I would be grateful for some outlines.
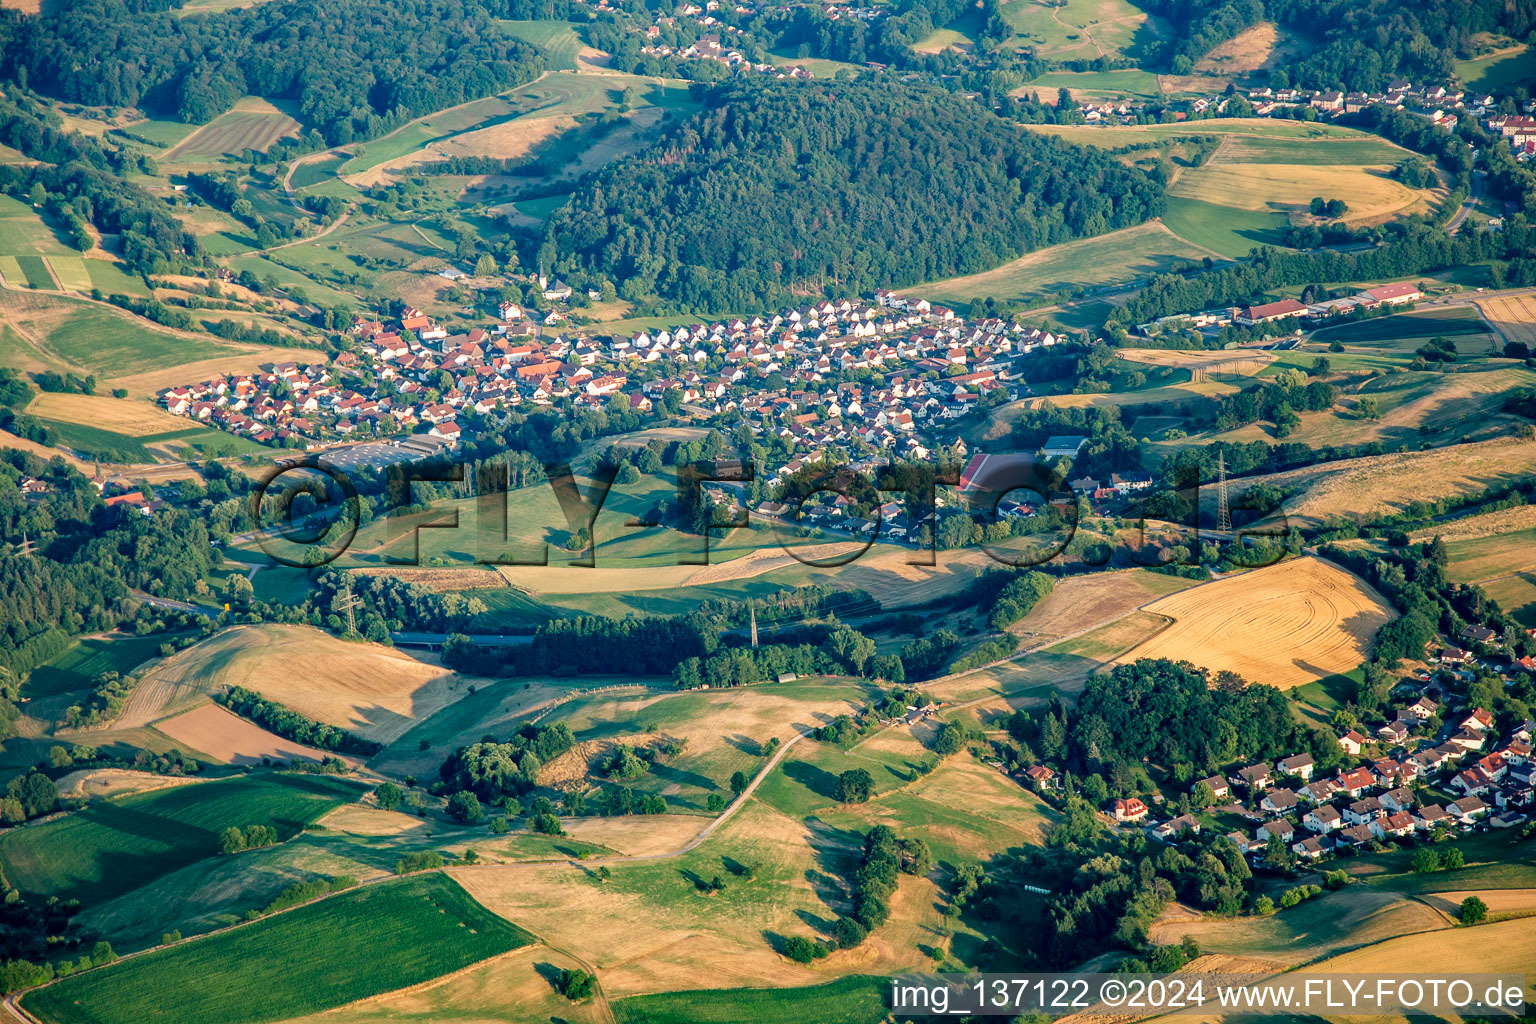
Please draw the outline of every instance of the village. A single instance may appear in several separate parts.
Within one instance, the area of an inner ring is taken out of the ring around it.
[[[970,324],[951,309],[881,291],[875,304],[841,299],[755,317],[599,338],[547,333],[510,302],[500,305],[500,323],[454,335],[418,310],[408,308],[395,323],[360,318],[350,329],[350,346],[331,365],[284,362],[259,373],[229,375],[163,390],[158,400],[170,412],[275,446],[310,449],[340,440],[411,437],[446,450],[457,446],[472,419],[567,403],[571,409],[684,412],[703,419],[729,413],[806,451],[856,445],[917,461],[955,440],[952,423],[987,403],[1015,399],[1029,390],[1021,380],[1023,361],[1062,340],[1048,331],[995,317]],[[547,294],[558,298],[564,285],[545,283]]]
[[[1141,828],[1154,838],[1173,845],[1200,833],[1212,819],[1249,822],[1252,828],[1229,831],[1225,837],[1254,860],[1303,862],[1380,849],[1390,840],[1432,841],[1483,828],[1510,828],[1527,823],[1536,800],[1536,765],[1531,758],[1536,721],[1526,720],[1501,739],[1491,713],[1458,697],[1479,667],[1501,673],[1536,672],[1536,658],[1507,658],[1500,638],[1485,626],[1469,625],[1459,638],[1482,653],[1446,644],[1426,651],[1427,666],[1403,677],[1393,691],[1392,719],[1373,729],[1360,725],[1339,731],[1335,737],[1344,758],[1335,772],[1323,778],[1311,753],[1301,753],[1274,761],[1235,765],[1220,773],[1192,782],[1173,808],[1163,796],[1113,798],[1104,811],[1123,828]],[[1020,772],[1020,781],[1042,793],[1060,789],[1064,782],[1053,768],[1037,764]]]

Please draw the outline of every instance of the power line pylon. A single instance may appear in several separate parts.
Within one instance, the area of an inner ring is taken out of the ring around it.
[[[33,557],[35,550],[35,545],[23,532],[21,541],[13,546],[12,554],[18,557]]]
[[[749,604],[750,620],[750,646],[755,649],[758,645],[758,633],[755,612],[755,602]]]
[[[1218,452],[1218,516],[1217,531],[1225,533],[1230,533],[1232,529],[1224,463],[1224,452]]]
[[[346,588],[344,594],[338,598],[337,606],[346,613],[347,621],[347,631],[349,635],[356,635],[355,610],[358,603],[358,599],[351,589],[350,578],[346,583]]]

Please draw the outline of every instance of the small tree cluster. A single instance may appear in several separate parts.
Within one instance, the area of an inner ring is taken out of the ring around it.
[[[225,829],[221,834],[222,853],[232,854],[278,844],[280,839],[275,829],[266,825],[250,825],[243,830],[233,826]]]

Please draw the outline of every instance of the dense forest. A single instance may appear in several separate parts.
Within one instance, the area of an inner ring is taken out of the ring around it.
[[[1447,83],[1454,80],[1454,60],[1473,55],[1472,36],[1483,32],[1500,32],[1524,40],[1536,29],[1536,0],[1417,0],[1409,5],[1390,0],[1266,0],[1269,17],[1309,38],[1320,39],[1320,45],[1290,68],[1291,84],[1305,88],[1381,91],[1396,77],[1417,83]]]
[[[639,300],[658,295],[676,307],[699,310],[760,308],[831,288],[846,294],[984,270],[1037,248],[1140,223],[1162,211],[1162,189],[1154,179],[1104,154],[1017,130],[977,106],[937,91],[879,83],[809,84],[776,81],[764,86],[728,85],[711,95],[711,109],[675,129],[647,154],[615,162],[556,214],[549,231],[559,273],[578,280],[601,277],[625,281],[624,297]]]
[[[522,84],[542,71],[542,61],[534,47],[499,30],[486,6],[464,0],[332,0],[324,5],[281,1],[228,11],[182,17],[165,0],[78,0],[49,7],[43,15],[27,18],[11,10],[0,12],[0,77],[69,101],[108,106],[136,105],[198,124],[214,118],[245,94],[296,101],[299,118],[333,145],[380,135],[410,118]]]
[[[173,509],[147,518],[126,507],[108,508],[86,478],[57,459],[47,463],[32,454],[0,448],[0,541],[7,551],[0,555],[0,663],[20,676],[61,653],[74,635],[110,629],[133,618],[140,608],[129,592],[131,588],[147,588],[167,597],[190,597],[197,580],[206,576],[215,558],[205,524],[192,513]],[[41,480],[49,487],[42,501],[29,501],[19,490],[23,476]],[[26,536],[34,551],[26,556],[9,548]]]

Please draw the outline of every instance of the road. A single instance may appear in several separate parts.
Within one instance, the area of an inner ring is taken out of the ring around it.
[[[1471,176],[1468,196],[1460,208],[1447,224],[1446,228],[1447,234],[1456,234],[1475,206],[1480,190],[1482,173],[1474,171]]]
[[[442,633],[408,632],[390,633],[391,639],[396,646],[426,647],[430,649],[440,647],[445,643],[449,634]],[[533,635],[509,635],[463,634],[476,646],[495,647],[505,647],[526,645],[533,641]]]

